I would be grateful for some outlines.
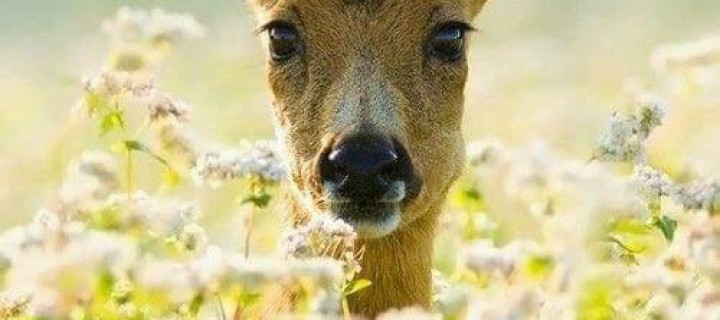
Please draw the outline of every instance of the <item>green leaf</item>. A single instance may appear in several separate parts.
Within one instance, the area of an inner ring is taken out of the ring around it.
[[[663,235],[668,242],[672,242],[674,238],[674,235],[677,228],[677,221],[674,220],[664,215],[654,221],[653,226],[657,227],[662,231]]]
[[[347,296],[353,294],[362,290],[372,285],[372,281],[365,279],[355,279],[357,280],[353,280],[346,284],[343,290],[344,295]]]
[[[469,188],[468,188],[461,191],[463,197],[470,200],[477,201],[481,200],[482,197],[480,192],[477,188],[473,187]]]
[[[641,243],[637,241],[630,241],[628,238],[618,234],[608,234],[608,240],[613,243],[617,244],[619,246],[629,254],[637,254],[641,253],[647,249],[647,247]]]
[[[170,169],[169,163],[164,159],[151,150],[151,149],[140,142],[135,140],[127,140],[122,142],[124,148],[128,151],[138,151],[149,155]]]
[[[525,270],[528,275],[534,279],[540,280],[546,278],[554,268],[555,262],[552,257],[546,256],[534,256],[529,258],[525,262]]]
[[[613,222],[610,228],[613,233],[625,234],[640,235],[646,235],[652,232],[652,227],[648,226],[645,221],[638,219],[620,219]]]
[[[259,302],[262,296],[258,293],[250,292],[244,292],[242,293],[241,293],[238,299],[240,304],[245,308],[254,305],[258,302]]]
[[[104,115],[100,121],[100,134],[104,135],[116,129],[125,127],[124,113],[121,111],[113,111]]]
[[[245,204],[250,203],[254,205],[255,207],[260,208],[266,208],[269,204],[270,200],[273,199],[271,195],[263,191],[261,191],[261,192],[247,196],[246,198],[242,199],[241,204]]]
[[[189,306],[189,311],[192,316],[197,316],[199,313],[205,301],[204,297],[200,294],[197,294],[192,300]]]
[[[84,102],[87,109],[86,111],[90,114],[93,115],[97,112],[105,107],[106,107],[107,102],[99,96],[95,94],[91,93],[87,93],[84,97]]]

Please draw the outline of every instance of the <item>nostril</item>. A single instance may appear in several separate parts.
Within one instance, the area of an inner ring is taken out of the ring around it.
[[[377,148],[377,146],[362,144],[346,144],[335,150],[329,154],[328,159],[336,174],[347,176],[373,176],[381,174],[393,167],[398,160],[398,156],[394,150],[386,148]]]

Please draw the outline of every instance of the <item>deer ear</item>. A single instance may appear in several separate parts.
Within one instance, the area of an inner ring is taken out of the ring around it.
[[[480,12],[488,0],[470,0],[470,11],[473,18],[477,16]]]

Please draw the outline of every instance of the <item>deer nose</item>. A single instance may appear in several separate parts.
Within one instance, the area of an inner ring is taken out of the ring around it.
[[[358,176],[374,176],[378,175],[384,170],[390,167],[397,162],[398,158],[397,154],[392,146],[387,146],[382,143],[363,143],[359,141],[355,143],[347,142],[332,150],[327,159],[336,171],[335,174]]]
[[[343,139],[326,151],[326,156],[320,165],[320,173],[322,181],[332,183],[335,195],[343,200],[349,200],[359,202],[369,202],[382,201],[391,191],[394,182],[404,182],[412,169],[407,155],[395,140],[373,135],[354,135]]]

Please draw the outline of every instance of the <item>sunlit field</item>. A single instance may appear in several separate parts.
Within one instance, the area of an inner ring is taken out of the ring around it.
[[[297,298],[284,318],[351,319],[347,299],[374,284],[358,276],[363,249],[354,247],[357,236],[352,227],[321,212],[304,225],[288,227],[281,192],[287,181],[287,156],[276,140],[265,78],[265,57],[250,5],[237,1],[4,0],[0,7],[0,246],[0,319],[255,319],[270,300],[268,292],[279,286],[295,288]],[[476,22],[470,50],[470,77],[466,89],[465,133],[468,144],[466,172],[451,190],[435,241],[432,309],[390,310],[381,319],[720,319],[720,3],[715,0],[570,1],[491,0]]]

